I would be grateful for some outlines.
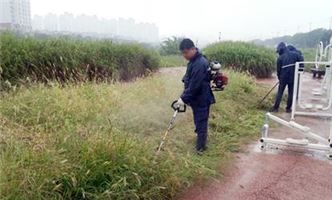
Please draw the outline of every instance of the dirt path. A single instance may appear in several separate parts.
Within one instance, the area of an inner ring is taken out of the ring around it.
[[[165,74],[183,74],[184,76],[186,69],[186,67],[170,67],[168,68],[163,68],[159,69],[158,73]]]
[[[236,154],[236,158],[234,163],[226,173],[223,179],[219,181],[214,181],[207,183],[198,183],[187,190],[183,194],[179,199],[184,200],[332,200],[332,163],[324,157],[324,153],[311,152],[302,150],[283,147],[277,150],[269,149],[263,153],[258,147],[259,143],[255,143],[248,147],[247,152]],[[302,117],[297,117],[296,121],[301,124],[311,127],[314,132],[322,133],[321,136],[327,136],[329,131],[329,121],[321,119],[317,119]],[[274,137],[281,138],[292,137],[297,138],[301,138],[299,134],[282,126],[276,126],[271,132]],[[318,85],[320,81],[316,81],[312,84],[311,76],[305,76],[305,88],[309,91]],[[278,115],[285,119],[289,120],[289,114],[282,113]],[[270,82],[264,79],[263,83],[268,84],[272,84],[276,81],[274,79]],[[309,95],[310,92],[304,95]]]

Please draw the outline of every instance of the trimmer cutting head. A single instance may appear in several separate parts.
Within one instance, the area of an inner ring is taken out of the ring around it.
[[[156,155],[158,155],[163,149],[164,151],[163,146],[167,138],[169,131],[172,130],[176,117],[178,113],[182,113],[186,112],[186,105],[185,105],[182,107],[176,107],[176,105],[177,101],[174,101],[171,105],[171,106],[174,111],[174,112],[170,121],[168,125],[168,127],[158,147],[157,146],[157,150]]]

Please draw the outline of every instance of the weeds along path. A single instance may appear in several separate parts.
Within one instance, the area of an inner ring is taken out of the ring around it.
[[[185,200],[281,200],[330,200],[332,195],[332,162],[325,159],[324,155],[306,151],[299,151],[298,149],[284,148],[280,150],[267,150],[267,152],[261,152],[258,148],[258,143],[255,142],[249,146],[245,152],[237,153],[235,163],[231,164],[222,179],[208,182],[196,182],[196,184],[182,194],[178,199]],[[301,117],[297,117],[297,121],[301,124],[311,127],[315,132],[320,133],[329,130],[329,123],[320,119],[316,119]],[[290,137],[297,138],[299,134],[282,126],[273,125],[272,136],[278,138],[285,138]],[[290,116],[284,113],[279,115],[281,117],[289,120]],[[274,81],[263,80],[262,82],[270,86]],[[307,76],[305,81],[311,80],[311,76]],[[310,85],[315,88],[315,83]],[[311,92],[311,87],[306,89]]]
[[[192,114],[190,110],[179,116],[165,146],[165,151],[156,159],[155,150],[166,128],[173,111],[170,107],[170,103],[179,96],[183,89],[182,78],[185,68],[162,69],[154,75],[131,83],[101,84],[92,83],[72,84],[62,87],[56,84],[44,85],[33,85],[28,88],[20,88],[15,91],[3,95],[0,102],[0,199],[107,199],[172,199],[182,190],[192,185],[194,180],[218,177],[224,172],[218,169],[230,162],[232,153],[240,151],[241,147],[247,141],[257,137],[259,127],[262,123],[262,113],[253,106],[266,89],[256,85],[250,77],[234,72],[228,72],[231,82],[224,92],[216,93],[217,103],[212,107],[209,134],[209,149],[203,157],[195,156],[194,145],[196,136],[193,132]]]

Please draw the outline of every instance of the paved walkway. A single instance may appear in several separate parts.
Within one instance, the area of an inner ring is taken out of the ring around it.
[[[199,183],[188,189],[180,199],[183,200],[332,200],[332,163],[325,157],[324,153],[308,151],[298,149],[282,147],[277,150],[272,148],[263,153],[258,147],[260,145],[256,142],[248,148],[247,152],[237,154],[235,162],[226,173],[222,180],[208,183]],[[297,117],[296,121],[301,124],[308,126],[314,131],[325,137],[329,134],[329,120],[325,119],[302,117]],[[279,125],[275,125],[270,134],[277,138],[285,138],[289,137],[302,138],[299,134],[294,131]],[[314,82],[308,74],[304,81],[304,88],[306,91],[304,98],[310,96],[311,90],[319,85],[319,80],[314,80]],[[285,113],[280,113],[279,116],[289,121],[290,115]],[[271,80],[272,85],[276,80]],[[265,79],[264,83],[267,83]]]

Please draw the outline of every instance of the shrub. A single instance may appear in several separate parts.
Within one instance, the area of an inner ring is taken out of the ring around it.
[[[231,68],[237,71],[247,72],[259,78],[266,78],[271,76],[273,71],[275,68],[275,61],[276,59],[273,51],[264,47],[258,46],[250,43],[240,42],[222,42],[210,45],[204,49],[204,54],[211,60],[215,60],[220,62],[226,66],[226,67]]]
[[[179,45],[183,39],[184,38],[180,37],[173,36],[168,38],[161,43],[160,51],[161,55],[167,56],[168,55],[179,55],[180,51],[179,50]]]
[[[159,65],[160,56],[155,51],[146,49],[137,44],[118,44],[108,40],[88,41],[66,38],[38,39],[31,37],[21,37],[8,33],[4,33],[0,35],[0,55],[2,59],[0,61],[0,80],[4,81],[17,82],[24,79],[41,82],[57,81],[62,83],[68,81],[101,80],[128,80],[138,76],[142,76],[149,70],[155,70]]]

